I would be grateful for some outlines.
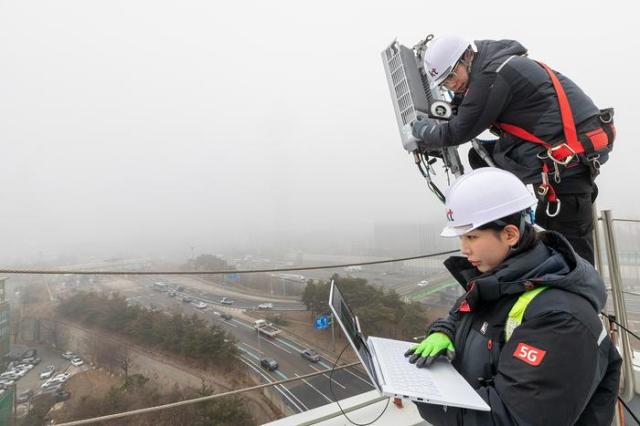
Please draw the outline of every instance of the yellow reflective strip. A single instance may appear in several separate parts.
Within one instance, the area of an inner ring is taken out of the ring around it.
[[[509,340],[513,332],[521,323],[525,312],[528,305],[536,296],[547,288],[543,286],[525,292],[520,296],[512,307],[508,315],[505,325],[505,340]]]

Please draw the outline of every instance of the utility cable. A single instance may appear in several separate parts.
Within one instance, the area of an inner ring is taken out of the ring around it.
[[[451,254],[459,252],[459,250],[450,250],[423,255],[366,262],[332,265],[269,269],[239,270],[199,271],[98,271],[76,270],[59,270],[15,269],[0,269],[0,274],[22,274],[45,275],[60,275],[64,274],[83,275],[212,275],[235,274],[258,273],[297,271],[330,269],[334,269],[352,266],[364,266],[398,262],[428,258]]]
[[[273,386],[286,384],[287,383],[300,380],[319,375],[324,374],[330,371],[342,369],[355,366],[361,363],[359,362],[352,363],[339,366],[333,366],[331,370],[327,369],[279,381],[254,386],[222,393],[166,404],[134,410],[127,411],[119,413],[58,424],[57,426],[74,426],[107,421],[127,417],[159,411],[212,400],[260,389]]]
[[[638,340],[640,340],[640,336],[637,335],[621,324],[615,320],[615,316],[602,312],[600,313],[609,319],[608,320],[612,322]],[[618,399],[622,404],[626,410],[636,422],[640,426],[640,421],[627,404],[623,400],[619,395]]]
[[[331,394],[334,400],[338,406],[343,416],[352,424],[358,426],[367,426],[372,424],[379,420],[386,411],[389,405],[390,399],[391,398],[387,398],[387,403],[382,411],[375,419],[370,422],[366,423],[356,423],[350,419],[342,408],[337,398],[334,393],[332,385],[332,379],[335,368],[332,368],[329,377],[329,386]],[[335,367],[339,361],[340,358],[346,349],[351,344],[347,343],[338,356],[336,360],[333,365]]]
[[[639,426],[640,425],[640,421],[637,416],[633,413],[629,407],[620,396],[618,396],[618,400],[622,403],[623,406],[626,410],[636,422]]]
[[[621,328],[626,332],[635,338],[640,341],[640,336],[639,336],[615,320],[615,316],[602,312],[601,314],[607,317],[610,321],[614,323]]]

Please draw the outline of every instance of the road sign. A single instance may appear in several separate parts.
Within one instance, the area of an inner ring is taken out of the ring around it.
[[[226,279],[230,281],[239,281],[240,275],[237,273],[226,274]]]
[[[314,327],[317,329],[325,329],[329,327],[329,320],[328,316],[324,315],[320,315],[322,316],[317,317],[314,322]]]

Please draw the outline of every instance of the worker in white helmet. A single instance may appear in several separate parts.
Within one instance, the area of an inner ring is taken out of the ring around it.
[[[497,142],[485,145],[496,165],[515,174],[524,182],[535,186],[540,203],[536,212],[536,222],[544,228],[558,231],[567,238],[579,254],[593,264],[594,260],[592,233],[592,203],[598,195],[594,180],[599,171],[600,165],[606,161],[614,141],[613,109],[600,111],[590,98],[570,79],[527,57],[527,49],[514,40],[485,40],[471,42],[457,36],[443,36],[432,40],[427,46],[423,66],[431,85],[454,93],[458,104],[456,115],[448,122],[439,122],[428,118],[415,122],[412,133],[418,140],[420,149],[427,152],[468,142],[490,128],[499,138]],[[469,161],[474,168],[487,165],[472,149]]]
[[[417,403],[421,415],[432,425],[566,425],[583,424],[609,426],[612,421],[618,388],[621,360],[598,315],[606,303],[606,293],[600,276],[588,262],[575,254],[569,243],[558,233],[551,231],[537,233],[527,219],[536,199],[514,174],[489,166],[465,174],[452,185],[446,196],[446,215],[448,222],[440,235],[459,238],[462,256],[453,256],[444,263],[466,292],[454,305],[448,317],[434,322],[427,330],[427,337],[404,355],[420,368],[427,368],[445,356],[491,407],[490,413],[422,403]]]

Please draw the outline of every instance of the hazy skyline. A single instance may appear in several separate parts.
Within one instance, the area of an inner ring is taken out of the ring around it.
[[[629,4],[586,1],[579,6],[546,1],[524,6],[505,1],[447,3],[437,12],[433,2],[351,2],[241,1],[227,4],[202,1],[0,1],[0,130],[4,163],[0,171],[0,197],[3,240],[0,261],[10,262],[30,256],[84,253],[188,252],[190,245],[205,248],[230,247],[269,235],[314,235],[371,229],[374,223],[444,222],[442,205],[430,194],[400,142],[379,53],[395,38],[410,46],[429,33],[458,33],[471,39],[512,38],[524,43],[532,57],[541,60],[575,80],[600,107],[615,107],[618,136],[615,148],[599,179],[598,209],[612,209],[617,217],[640,218],[637,153],[633,124],[640,122],[640,111],[634,106],[638,39],[632,30],[635,19]]]

